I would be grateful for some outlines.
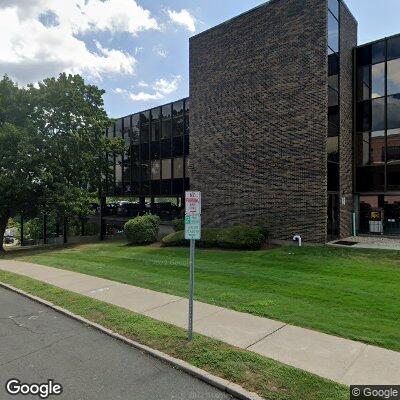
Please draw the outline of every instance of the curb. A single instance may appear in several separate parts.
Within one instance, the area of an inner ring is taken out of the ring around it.
[[[255,393],[248,391],[236,384],[211,374],[186,362],[168,355],[160,351],[151,348],[129,339],[107,328],[86,319],[52,303],[7,284],[0,282],[0,286],[19,294],[29,299],[46,306],[80,322],[90,326],[95,329],[109,336],[137,349],[186,373],[210,385],[235,397],[240,400],[266,400]]]

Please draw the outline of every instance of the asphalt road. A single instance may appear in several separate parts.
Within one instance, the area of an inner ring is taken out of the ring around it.
[[[114,400],[118,399],[129,400],[164,400],[168,399],[181,400],[228,400],[232,397],[129,346],[63,315],[10,291],[0,288],[0,400],[17,400],[39,399],[38,396],[10,395],[6,393],[5,384],[10,378],[17,378],[24,383],[42,383],[52,378],[63,386],[63,393],[57,396],[53,395],[48,399],[89,400]]]

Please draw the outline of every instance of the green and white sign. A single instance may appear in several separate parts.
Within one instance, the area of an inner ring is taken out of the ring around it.
[[[189,215],[185,216],[185,239],[190,240],[200,240],[201,238],[201,216],[199,215]]]

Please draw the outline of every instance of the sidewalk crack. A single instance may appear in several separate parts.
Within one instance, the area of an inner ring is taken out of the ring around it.
[[[272,332],[269,333],[260,339],[246,347],[245,349],[248,349],[253,346],[257,344],[265,339],[270,336],[274,334],[285,327],[289,325],[288,324],[284,324]]]

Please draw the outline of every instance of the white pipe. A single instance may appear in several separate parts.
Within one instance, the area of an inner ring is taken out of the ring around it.
[[[293,238],[293,241],[297,241],[299,243],[299,247],[303,246],[302,245],[302,240],[301,236],[297,234],[297,236],[296,234]]]

